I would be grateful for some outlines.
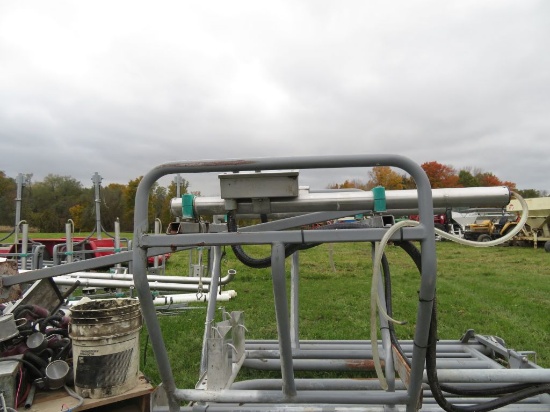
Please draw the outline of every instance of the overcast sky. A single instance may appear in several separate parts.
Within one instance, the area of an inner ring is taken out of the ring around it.
[[[525,0],[461,1],[148,1],[5,1],[0,2],[0,169],[14,179],[18,173],[33,173],[33,181],[41,181],[48,173],[74,177],[90,188],[94,171],[103,176],[103,184],[127,182],[168,161],[283,156],[394,153],[407,156],[417,162],[436,161],[458,168],[479,168],[516,183],[520,189],[550,190],[550,2]],[[337,175],[333,172],[305,175],[300,184],[318,188],[349,178],[367,179],[364,169]],[[208,196],[217,192],[217,176],[184,175],[194,190]]]

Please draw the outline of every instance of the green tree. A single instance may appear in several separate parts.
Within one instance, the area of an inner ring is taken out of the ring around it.
[[[459,170],[458,179],[459,184],[463,187],[476,187],[480,186],[478,179],[468,170],[464,169]]]
[[[377,186],[382,186],[388,190],[400,190],[404,188],[403,180],[401,175],[388,166],[377,166],[372,168],[369,172],[369,176],[370,178],[367,184],[367,189],[369,190]]]
[[[31,224],[39,228],[40,231],[47,232],[63,232],[65,229],[65,224],[70,217],[69,210],[72,207],[80,203],[82,192],[82,184],[70,176],[63,176],[50,174],[45,177],[44,182],[38,182],[33,184],[30,198],[31,216]]]
[[[126,186],[121,184],[112,183],[104,188],[102,187],[100,192],[101,200],[101,207],[100,207],[102,223],[105,229],[109,231],[114,231],[114,226],[117,219],[121,220],[125,214],[125,196]],[[124,230],[131,231],[131,226],[129,226],[124,228]]]
[[[128,182],[124,189],[123,196],[123,204],[124,210],[123,214],[121,218],[121,224],[122,230],[129,231],[133,230],[134,213],[135,205],[135,199],[138,185],[141,180],[143,176],[141,176]]]
[[[349,180],[346,179],[343,183],[333,183],[327,186],[328,189],[349,189],[354,188],[363,190],[367,190],[366,187],[367,187],[367,183],[357,179]]]
[[[143,176],[142,176],[130,181],[125,188],[123,195],[124,213],[121,219],[121,225],[124,229],[123,230],[129,231],[133,230],[135,204],[135,200],[138,186]],[[153,230],[154,220],[159,209],[156,196],[162,197],[162,201],[165,201],[166,193],[165,194],[166,189],[158,189],[160,185],[156,181],[150,190],[148,202],[148,214],[149,230]]]
[[[15,179],[7,177],[4,171],[0,171],[0,224],[3,225],[13,226],[15,217],[15,199],[17,194],[16,183]]]
[[[523,190],[518,190],[517,192],[524,198],[534,198],[541,197],[545,196],[538,190],[534,189],[525,189]]]

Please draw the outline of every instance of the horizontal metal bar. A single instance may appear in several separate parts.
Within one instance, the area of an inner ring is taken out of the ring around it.
[[[293,349],[292,353],[294,359],[372,359],[372,350],[358,349],[325,349],[313,350]],[[280,359],[280,351],[274,349],[272,350],[247,350],[246,353],[247,359]],[[475,359],[471,354],[459,352],[460,353],[444,352],[445,353],[438,352],[437,354],[438,358],[455,359]],[[405,351],[405,356],[412,357],[411,349],[409,352]],[[379,349],[380,354],[381,357],[385,357],[383,349]]]
[[[363,359],[352,357],[348,358],[314,359],[294,359],[293,364],[294,370],[307,371],[314,371],[318,370],[329,371],[359,371],[374,370],[374,364],[372,359]],[[447,368],[458,369],[477,370],[481,368],[491,368],[491,362],[472,359],[437,359],[438,368],[446,369]],[[268,370],[275,371],[281,369],[281,362],[277,359],[246,359],[244,363],[244,367],[259,370]],[[380,355],[381,359],[384,355],[383,351]]]
[[[300,340],[300,350],[314,352],[318,350],[358,350],[371,351],[371,345],[370,341],[360,340],[352,340],[348,341],[334,340],[320,341]],[[464,344],[454,340],[444,340],[438,341],[437,348],[437,353],[443,352],[450,353],[470,353],[468,349],[474,349],[484,354],[490,353],[488,349],[481,344],[477,343],[472,343]],[[247,340],[245,348],[247,351],[264,350],[278,350],[277,341],[271,340],[261,341],[263,340]],[[403,340],[400,344],[405,353],[410,353],[414,345],[410,340]],[[383,350],[379,341],[379,351]]]
[[[438,378],[441,383],[485,383],[489,382],[494,383],[550,383],[550,370],[546,369],[484,369],[452,370],[438,369]],[[427,381],[426,375],[424,374],[425,381]]]
[[[285,396],[281,391],[229,390],[215,391],[188,389],[176,389],[175,394],[176,398],[182,401],[211,402],[232,402],[247,403],[251,402],[270,403],[332,403],[355,404],[380,404],[382,403],[390,405],[405,404],[409,398],[406,393],[379,391],[301,391],[296,395],[291,397]]]
[[[132,251],[127,251],[110,255],[94,258],[82,260],[66,264],[30,271],[24,272],[14,276],[10,276],[2,277],[2,282],[4,286],[10,286],[16,284],[30,282],[45,278],[58,276],[80,271],[84,271],[106,266],[113,266],[119,263],[128,262],[132,260]]]
[[[224,404],[218,405],[214,404],[210,404],[201,409],[198,406],[182,407],[178,410],[181,412],[228,412],[232,411],[239,412],[329,412],[389,412],[404,412],[406,408],[398,405],[393,406],[389,410],[387,406],[379,405],[336,405],[318,404],[296,405],[289,404],[281,405],[267,405],[255,404],[243,405],[239,404],[231,405]],[[528,405],[522,404],[511,404],[498,409],[499,412],[548,412],[548,405],[542,405],[532,404]],[[420,412],[443,412],[444,410],[436,404],[423,404]],[[169,407],[155,407],[153,412],[167,412]]]
[[[144,248],[157,247],[169,247],[173,245],[193,245],[197,246],[245,244],[270,244],[275,242],[292,243],[318,243],[359,242],[369,242],[379,240],[387,230],[380,228],[364,228],[366,229],[326,230],[282,231],[254,233],[244,233],[240,232],[230,233],[209,233],[166,235],[143,235],[138,242],[140,247]],[[425,228],[421,225],[416,227],[407,227],[390,238],[395,241],[404,240],[417,240],[426,237]]]

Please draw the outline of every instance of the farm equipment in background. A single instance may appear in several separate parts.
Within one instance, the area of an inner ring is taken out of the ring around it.
[[[454,220],[452,211],[449,209],[444,213],[434,214],[434,226],[435,228],[457,236],[462,237],[463,228],[458,222]],[[419,221],[419,215],[410,215],[408,218],[415,221]]]
[[[76,237],[72,238],[72,251],[67,251],[67,238],[61,237],[59,238],[39,238],[29,239],[27,245],[30,261],[34,261],[33,267],[29,269],[37,269],[44,266],[49,266],[61,264],[66,262],[68,255],[72,256],[72,261],[82,260],[110,255],[116,253],[117,249],[114,238],[107,238],[99,239],[95,237]],[[9,257],[24,253],[21,238],[18,243],[5,245],[0,246],[0,257],[9,258]],[[157,264],[161,264],[169,258],[169,253],[157,256]],[[153,266],[156,258],[152,256],[148,258],[148,266]],[[123,240],[125,244],[119,251],[128,250],[128,240]]]
[[[550,252],[550,197],[541,197],[539,198],[531,198],[525,199],[528,206],[528,217],[527,222],[520,233],[513,240],[520,245],[527,243],[532,244],[536,249],[539,243],[544,243],[544,247],[547,252]],[[516,200],[512,200],[507,207],[507,211],[514,214],[522,208]]]
[[[504,214],[499,217],[492,219],[486,219],[465,226],[463,237],[467,240],[482,242],[490,241],[501,237],[512,231],[517,224],[516,215]]]

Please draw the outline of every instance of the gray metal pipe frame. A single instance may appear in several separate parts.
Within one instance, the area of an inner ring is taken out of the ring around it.
[[[394,392],[378,391],[351,391],[347,390],[337,391],[300,391],[294,396],[289,396],[280,390],[267,391],[243,390],[223,390],[219,391],[188,389],[177,389],[174,394],[179,400],[184,401],[196,400],[197,402],[266,403],[308,403],[317,404],[328,403],[332,404],[336,403],[349,404],[382,404],[393,405],[404,404],[408,401],[409,397],[405,392],[398,393]]]
[[[299,252],[294,252],[291,257],[291,268],[290,309],[290,327],[291,341],[293,350],[298,349],[300,344],[299,341]]]
[[[381,390],[379,381],[374,379],[331,378],[317,378],[309,379],[295,379],[297,390]],[[232,389],[252,390],[276,390],[280,388],[282,383],[280,379],[252,379],[244,381],[234,382],[231,386]],[[455,385],[457,388],[466,389],[478,389],[501,388],[503,384],[486,383],[466,384]],[[405,390],[406,388],[402,381],[396,381],[395,390]],[[426,381],[423,385],[423,390],[429,391],[429,387]]]
[[[326,211],[371,211],[375,208],[372,191],[357,191],[349,192],[335,191],[309,193],[301,190],[296,198],[270,200],[270,213],[306,213]],[[433,208],[441,209],[465,207],[495,207],[504,208],[510,201],[510,190],[506,187],[490,187],[431,189]],[[397,213],[401,210],[413,212],[418,210],[418,194],[416,190],[387,190],[386,195],[387,209]],[[196,215],[222,215],[227,212],[224,199],[217,197],[198,197],[193,200]],[[253,202],[240,200],[237,204],[236,214],[255,215]],[[172,213],[176,216],[182,216],[182,198],[174,198],[171,202]]]
[[[294,380],[292,352],[292,341],[291,337],[286,289],[285,254],[285,248],[283,243],[274,243],[272,246],[272,256],[271,261],[274,297],[277,328],[279,339],[280,361],[280,367],[283,384],[282,388],[283,394],[287,397],[296,397],[296,390]]]
[[[16,179],[16,210],[15,214],[14,237],[14,243],[17,244],[18,242],[19,228],[19,224],[21,220],[21,213],[22,193],[22,189],[24,185],[24,180],[23,176],[20,172]]]
[[[165,175],[180,173],[200,173],[269,170],[308,169],[327,169],[361,167],[388,166],[400,168],[411,176],[417,185],[416,204],[419,210],[419,230],[414,232],[421,244],[422,254],[422,272],[419,291],[419,301],[414,341],[413,358],[408,395],[399,401],[407,402],[407,411],[411,412],[415,410],[420,396],[430,321],[435,289],[437,268],[436,264],[432,192],[428,178],[420,166],[408,158],[397,155],[321,156],[191,161],[170,162],[155,167],[144,176],[137,189],[135,201],[133,259],[134,282],[139,296],[143,314],[150,336],[160,375],[169,400],[170,411],[180,410],[178,398],[182,400],[181,389],[177,391],[170,363],[153,303],[149,298],[150,290],[147,278],[147,249],[156,246],[169,246],[157,235],[148,235],[148,200],[150,190],[156,181]],[[280,265],[280,242],[285,241],[285,236],[281,236],[282,240],[275,234],[271,235],[274,252],[275,269]],[[250,236],[254,234],[228,234],[227,244],[241,243],[242,236]],[[205,236],[197,236],[197,244],[219,244],[216,239]],[[303,209],[292,205],[293,212],[310,212],[311,202],[304,202]],[[351,203],[351,210],[369,208],[367,199],[363,199],[362,206],[358,207],[355,199]],[[172,244],[185,243],[189,240],[176,234],[172,239]],[[388,395],[381,397],[389,404],[395,404],[395,394]],[[288,401],[287,395],[281,397],[279,393],[275,400]],[[397,208],[404,207],[404,201],[395,201]],[[303,241],[301,237],[290,240],[291,243],[299,243]],[[328,402],[340,402],[340,399],[332,398]],[[205,401],[212,399],[204,392]],[[395,208],[391,199],[388,208]],[[236,402],[242,402],[234,393]],[[358,240],[365,241],[364,237],[358,236]],[[275,278],[278,270],[273,270]],[[294,391],[289,387],[288,392]]]
[[[23,269],[27,268],[28,243],[28,232],[29,224],[25,223],[21,225],[22,227],[22,233],[21,254],[21,266],[19,266]]]
[[[201,375],[207,371],[208,364],[207,347],[208,338],[210,337],[211,326],[214,321],[217,301],[217,293],[213,292],[208,303],[205,324],[201,357],[200,372]],[[221,272],[221,262],[222,254],[220,246],[215,246],[211,248],[212,256],[212,270],[210,274],[211,276],[211,289],[215,292],[218,288],[218,282]]]
[[[243,405],[239,404],[231,405],[215,405],[206,406],[199,405],[188,407],[181,407],[180,412],[225,412],[231,408],[240,412],[246,412],[250,411],[259,412],[343,412],[347,410],[351,412],[404,412],[405,408],[398,405],[394,406],[374,405],[370,406],[354,405],[335,406],[333,405],[297,405],[287,404],[279,406],[273,405]],[[499,412],[526,412],[526,406],[524,403],[515,405],[509,405],[503,408],[499,409]],[[548,405],[543,405],[529,404],[528,407],[529,412],[548,412]],[[421,412],[444,412],[437,404],[431,404],[422,406]],[[165,407],[163,408],[155,408],[155,412],[164,412],[169,410]],[[466,406],[475,403],[475,400],[472,399],[462,405]]]
[[[293,359],[293,370],[299,371],[374,371],[374,365],[371,359],[359,359],[352,357],[346,357],[344,353],[339,359],[323,359],[319,358],[313,359]],[[492,368],[495,362],[469,359],[442,359],[437,361],[438,367],[445,368],[475,370],[482,368]],[[257,370],[274,371],[281,369],[281,363],[279,359],[246,359],[243,365],[248,368]],[[385,375],[388,380],[388,386],[392,387],[394,383],[394,375]],[[390,362],[390,367],[393,367],[393,362]],[[385,366],[389,366],[386,361]],[[387,356],[388,352],[384,352]]]
[[[301,349],[340,349],[344,350],[351,349],[364,350],[370,348],[371,344],[370,341],[364,340],[301,340]],[[251,339],[246,342],[246,350],[256,349],[261,350],[277,349],[278,344],[278,340],[255,340]],[[442,340],[438,342],[438,350],[459,352],[463,352],[465,347],[464,343],[456,340]],[[415,344],[411,340],[400,341],[402,347],[406,352],[410,352]],[[477,342],[468,342],[467,347],[482,351],[487,348],[482,344]],[[381,342],[377,341],[382,351]]]
[[[293,349],[293,359],[372,359],[372,350],[370,349],[341,349],[337,350],[333,349],[319,349],[313,350]],[[253,350],[247,349],[246,352],[248,360],[255,359],[277,359],[281,356],[279,350]],[[437,356],[439,358],[467,359],[478,358],[468,353],[454,352],[442,352],[438,351]],[[379,353],[385,356],[386,352],[380,348]],[[409,358],[411,354],[409,350],[409,354],[405,353]]]

